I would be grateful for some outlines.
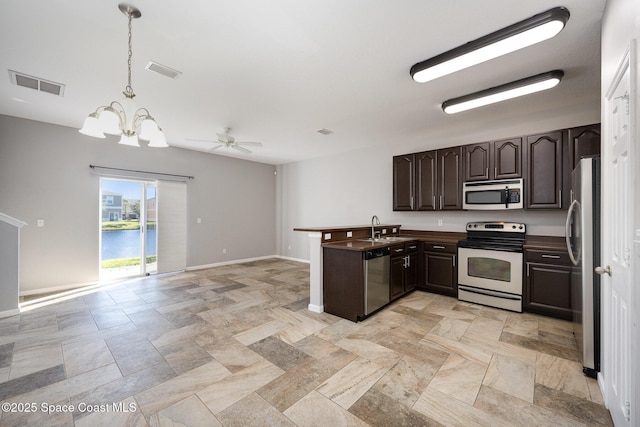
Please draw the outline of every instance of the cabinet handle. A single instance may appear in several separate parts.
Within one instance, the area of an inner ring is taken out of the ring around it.
[[[487,174],[489,174],[488,169],[489,169],[487,166],[486,171],[486,178],[489,179],[489,175]]]
[[[559,193],[558,199],[559,197],[558,201],[559,199],[558,203],[558,207],[562,208],[562,190],[559,190],[558,195]]]
[[[494,179],[497,179],[498,174],[497,173],[497,167],[495,167],[494,170]]]
[[[453,267],[456,267],[456,255],[454,255],[452,259]]]
[[[440,208],[442,211],[443,207],[443,197],[441,194],[440,199]]]
[[[433,199],[433,209],[435,210],[437,209],[436,202],[436,197],[434,194]]]
[[[404,251],[404,249],[400,248],[398,249],[394,249],[394,252],[399,253]]]
[[[437,245],[433,245],[432,248],[435,249],[445,249],[445,247],[443,246]]]
[[[543,258],[556,259],[560,259],[560,256],[558,255],[552,255],[542,254],[541,257]]]
[[[412,211],[414,208],[414,198],[412,195],[410,198],[410,207]]]
[[[412,250],[417,248],[417,246],[413,245],[408,247]]]
[[[530,263],[527,263],[527,277],[530,277]]]

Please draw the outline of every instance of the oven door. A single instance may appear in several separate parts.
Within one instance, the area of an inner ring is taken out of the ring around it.
[[[463,248],[461,246],[458,250],[459,261],[458,266],[458,284],[471,286],[472,287],[522,296],[523,254],[520,252],[511,252],[494,250]]]

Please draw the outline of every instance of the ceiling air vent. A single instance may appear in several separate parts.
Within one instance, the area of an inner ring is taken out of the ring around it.
[[[147,64],[145,68],[149,70],[153,71],[170,78],[175,79],[180,76],[182,72],[176,70],[158,63],[153,61],[152,61]]]
[[[334,132],[330,130],[325,128],[323,128],[316,131],[317,132],[323,135],[329,135],[333,133]]]
[[[11,70],[9,71],[11,82],[16,85],[52,94],[59,96],[63,96],[65,85],[29,75]]]

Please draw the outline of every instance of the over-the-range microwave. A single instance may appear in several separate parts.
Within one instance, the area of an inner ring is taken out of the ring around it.
[[[470,210],[494,210],[517,209],[524,209],[523,199],[523,179],[507,179],[501,180],[470,182],[465,182],[463,186],[463,209]]]

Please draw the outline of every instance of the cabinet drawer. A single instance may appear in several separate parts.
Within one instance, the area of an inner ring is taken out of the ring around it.
[[[531,262],[540,263],[571,266],[571,262],[569,257],[568,252],[564,251],[542,250],[536,249],[525,249],[525,259],[527,263]]]
[[[422,242],[423,250],[429,252],[440,252],[451,253],[455,254],[457,251],[457,244],[452,243],[448,243],[430,242],[426,241]]]

